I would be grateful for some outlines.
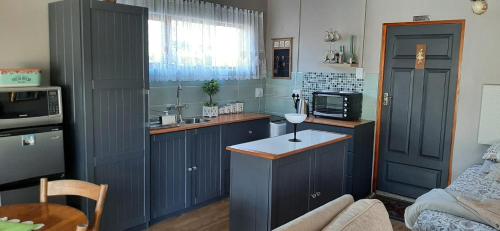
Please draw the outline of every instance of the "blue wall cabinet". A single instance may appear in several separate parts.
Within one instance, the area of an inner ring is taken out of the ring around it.
[[[63,95],[66,165],[69,178],[84,180],[99,184],[108,184],[109,188],[103,218],[101,224],[102,230],[121,230],[144,227],[149,219],[149,163],[149,151],[150,145],[148,124],[148,53],[147,49],[148,13],[146,8],[115,4],[92,0],[64,0],[49,4],[49,22],[51,73],[51,84],[61,86]],[[69,200],[70,204],[78,206],[89,215],[93,215],[93,205],[85,200]]]

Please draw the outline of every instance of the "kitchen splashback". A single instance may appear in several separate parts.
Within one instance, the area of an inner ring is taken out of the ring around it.
[[[318,91],[346,91],[363,92],[363,87],[364,79],[356,79],[356,74],[348,73],[328,73],[312,72],[304,73],[303,80],[302,93],[309,102],[312,103],[312,93]]]

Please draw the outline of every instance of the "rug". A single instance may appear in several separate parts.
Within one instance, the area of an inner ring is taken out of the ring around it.
[[[387,210],[391,219],[402,221],[404,222],[404,215],[406,207],[410,206],[413,203],[405,201],[380,195],[376,194],[376,195],[372,196],[372,199],[377,199],[381,201],[383,203]]]

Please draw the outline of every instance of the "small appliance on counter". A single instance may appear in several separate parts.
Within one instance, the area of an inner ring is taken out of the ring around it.
[[[63,178],[65,173],[63,131],[62,125],[63,121],[61,91],[61,87],[27,87],[25,88],[0,88],[0,196],[2,204],[36,202],[38,198],[31,193],[26,193],[22,191],[34,191],[33,186],[39,185],[39,179],[47,176],[50,180]],[[7,198],[13,198],[10,202]]]
[[[362,114],[362,103],[363,97],[362,93],[354,92],[342,92],[344,91],[336,92],[321,91],[319,92],[313,92],[313,110],[312,114],[315,116],[336,119],[342,120],[355,121],[360,119]]]
[[[271,116],[270,123],[270,137],[274,137],[279,136],[286,134],[286,119],[282,117],[278,116]]]

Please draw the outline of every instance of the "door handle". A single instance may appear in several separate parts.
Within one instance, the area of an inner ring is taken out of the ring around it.
[[[193,168],[188,168],[188,170],[187,168],[188,172],[192,172],[193,170]]]
[[[389,95],[389,93],[384,93],[383,96],[383,105],[385,106],[389,106],[392,100],[392,96]]]

